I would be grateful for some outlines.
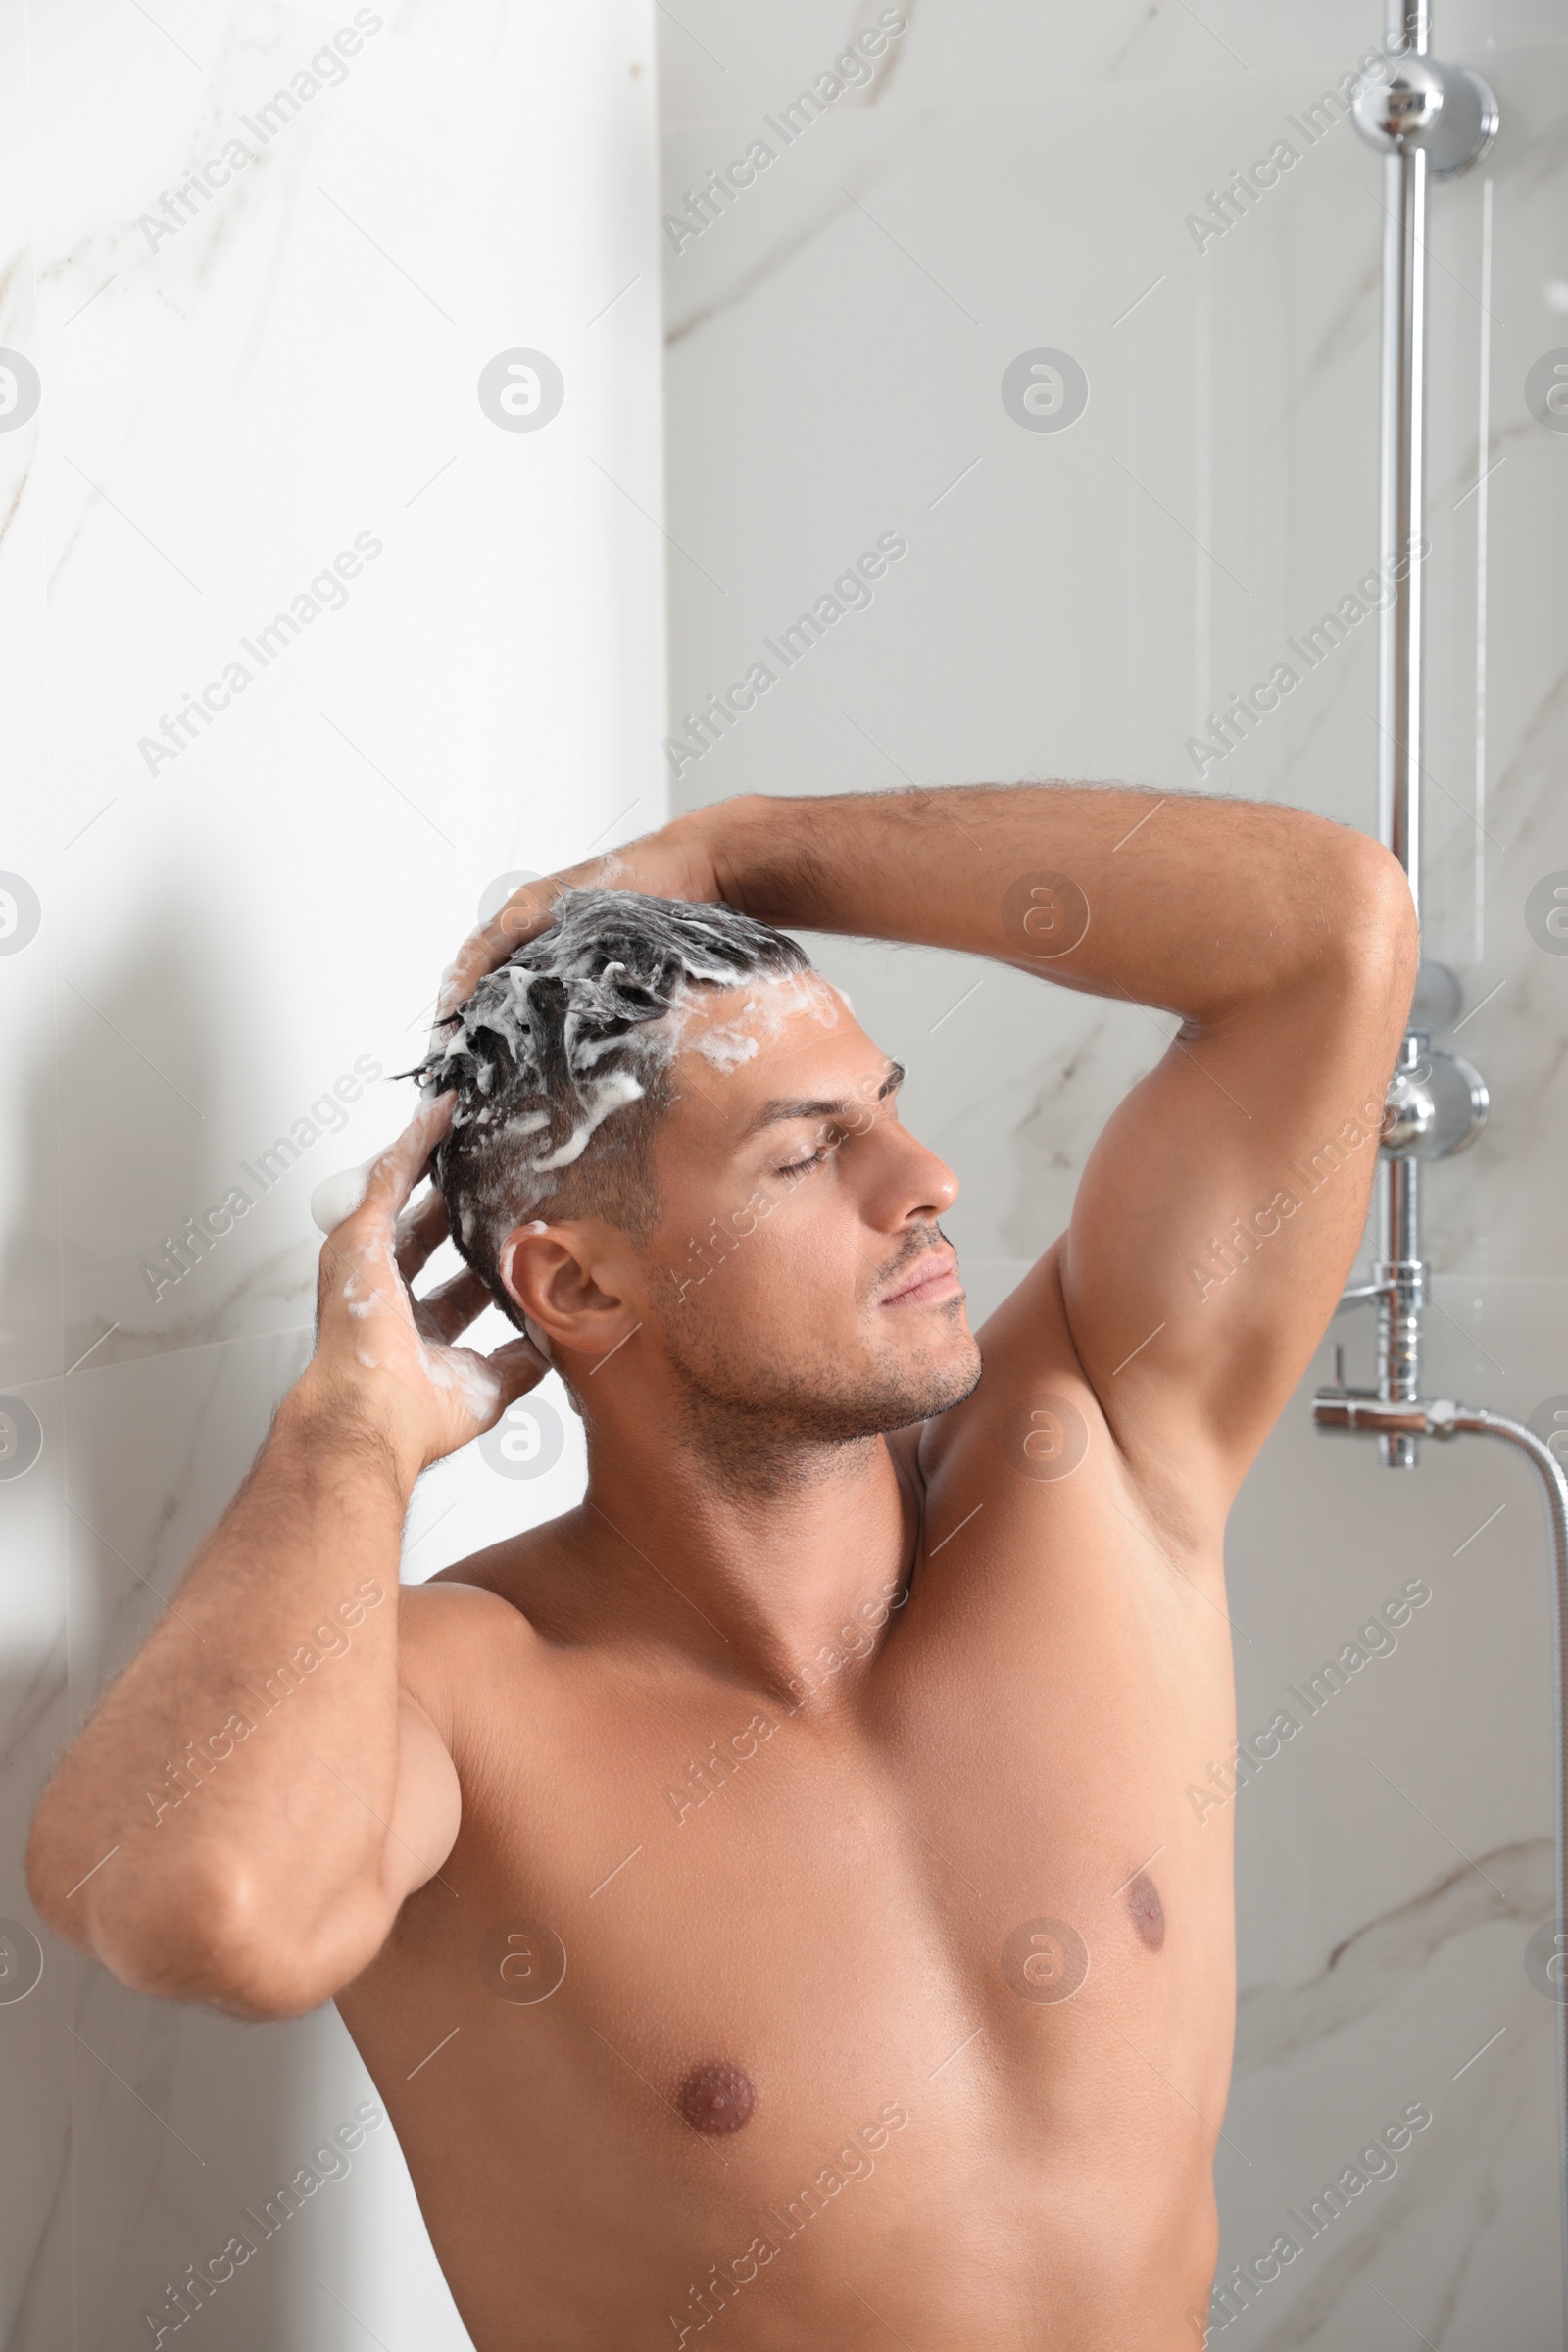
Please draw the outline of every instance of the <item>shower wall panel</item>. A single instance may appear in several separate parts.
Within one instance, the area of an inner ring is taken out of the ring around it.
[[[435,2265],[391,2131],[353,2120],[374,2092],[334,2012],[260,2027],[136,1997],[41,1931],[21,1875],[25,1823],[55,1752],[160,1611],[185,1558],[233,1491],[312,1345],[318,1183],[383,1146],[406,1122],[440,969],[512,874],[548,871],[657,822],[664,809],[661,391],[651,7],[621,0],[588,14],[404,0],[309,8],[58,0],[0,18],[5,269],[0,280],[0,599],[5,785],[0,797],[0,1019],[7,1064],[0,1167],[0,1643],[1,1934],[0,2337],[13,2352],[95,2352],[161,2341],[299,2352],[455,2352],[467,2340]],[[519,1482],[471,1449],[432,1471],[414,1502],[405,1574],[416,1579],[575,1499],[583,1478],[578,1427],[551,1382],[534,1402],[571,1433],[549,1472]],[[41,1982],[12,2000],[40,1947]]]
[[[809,793],[1028,778],[1108,779],[1288,803],[1376,830],[1380,167],[1346,122],[1345,95],[1382,33],[1378,7],[1204,6],[802,5],[784,22],[699,0],[662,23],[672,785],[682,807],[744,791]],[[1291,2227],[1283,2216],[1359,2165],[1342,2212],[1221,2324],[1271,2349],[1553,2341],[1559,2303],[1550,2004],[1526,1971],[1528,1939],[1550,1912],[1549,1568],[1533,1476],[1499,1448],[1460,1442],[1400,1478],[1370,1447],[1311,1428],[1310,1390],[1332,1374],[1329,1340],[1242,1492],[1228,1544],[1243,1736],[1342,1660],[1297,1736],[1236,1793],[1241,1981],[1237,2075],[1217,2163],[1226,2278]],[[1568,1429],[1568,1255],[1558,1181],[1568,1115],[1568,947],[1553,891],[1568,884],[1568,681],[1562,645],[1568,433],[1549,394],[1568,374],[1568,47],[1553,8],[1481,2],[1438,10],[1435,52],[1475,65],[1497,89],[1503,131],[1479,170],[1432,195],[1426,955],[1452,967],[1463,995],[1449,1034],[1493,1087],[1493,1123],[1471,1152],[1428,1175],[1428,1387]],[[963,1180],[952,1220],[976,1322],[1064,1226],[1088,1147],[1116,1102],[1161,1054],[1175,1022],[937,953],[815,941],[869,1033],[909,1067],[904,1113]],[[775,674],[729,723],[689,724],[759,661]],[[834,585],[887,532],[907,545],[867,596]],[[1433,2117],[1396,2160],[1360,2153],[1412,2104]],[[1352,1381],[1372,1374],[1366,1315],[1340,1323]],[[796,651],[781,632],[840,603]]]

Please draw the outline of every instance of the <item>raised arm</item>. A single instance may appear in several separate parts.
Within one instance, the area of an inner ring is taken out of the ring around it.
[[[242,1491],[199,1550],[155,1629],[60,1764],[34,1818],[27,1858],[29,1888],[46,1923],[136,1990],[210,2003],[255,2018],[300,2013],[330,1996],[374,1957],[407,1894],[431,1877],[450,1851],[460,1820],[457,1773],[435,1725],[399,1684],[399,1558],[408,1500],[421,1468],[486,1427],[543,1369],[525,1341],[513,1343],[489,1362],[446,1345],[483,1302],[467,1273],[415,1308],[406,1284],[441,1234],[439,1200],[393,1226],[450,1114],[450,1101],[425,1110],[372,1170],[365,1202],[330,1238],[322,1253],[318,1353],[286,1398]]]
[[[1069,1228],[1004,1312],[1006,1346],[1027,1348],[1030,1315],[1065,1314],[1075,1353],[1126,1455],[1155,1484],[1177,1483],[1224,1508],[1310,1357],[1362,1235],[1386,1088],[1412,993],[1417,951],[1414,907],[1397,862],[1368,836],[1301,811],[1229,799],[1051,784],[802,799],[750,796],[714,805],[597,863],[523,892],[459,958],[463,985],[543,920],[560,878],[723,900],[778,925],[917,942],[994,957],[1065,987],[1175,1012],[1183,1024],[1157,1065],[1109,1119],[1083,1171]]]
[[[1177,1512],[1192,1497],[1224,1508],[1311,1356],[1362,1235],[1386,1090],[1411,998],[1418,949],[1413,904],[1397,861],[1366,835],[1295,809],[1216,798],[1059,785],[788,802],[747,800],[710,810],[712,854],[725,897],[776,923],[917,941],[990,956],[1060,985],[1178,1013],[1183,1023],[1154,1070],[1117,1107],[1088,1157],[1065,1239],[1031,1278],[1036,1305],[1057,1282],[1076,1354],[1124,1451]],[[1009,1328],[1027,1346],[1028,1284]]]

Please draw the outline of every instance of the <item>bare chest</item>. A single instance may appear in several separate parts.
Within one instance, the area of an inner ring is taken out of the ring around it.
[[[1046,2213],[1084,2208],[1072,2243],[1090,2257],[1091,2215],[1137,2171],[1156,2236],[1176,2204],[1203,2197],[1228,2067],[1231,1986],[1228,1833],[1184,1802],[1191,1749],[1216,1738],[1200,1659],[1155,1665],[1131,1619],[1107,1649],[1064,1619],[1043,1648],[1018,1629],[1000,1652],[977,1626],[925,1624],[910,1612],[854,1709],[836,1717],[713,1690],[666,1704],[564,1686],[554,1718],[515,1735],[496,1692],[465,1776],[464,1830],[440,1876],[408,1905],[391,1944],[343,2004],[416,2166],[430,2152],[432,2222],[450,2188],[470,2215],[501,2193],[514,2244],[522,2210],[540,2232],[526,2260],[548,2267],[563,2230],[614,2233],[638,2282],[694,2261],[716,2231],[789,2248],[797,2278],[832,2255],[842,2216],[897,2269],[915,2216],[936,2201],[960,2236],[972,2223],[1038,2246]]]

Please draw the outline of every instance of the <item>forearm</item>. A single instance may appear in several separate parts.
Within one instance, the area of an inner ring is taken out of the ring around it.
[[[1332,980],[1349,956],[1375,943],[1397,877],[1390,859],[1366,836],[1300,811],[1259,804],[1099,786],[1054,784],[791,799],[745,795],[698,814],[726,900],[776,925],[908,941],[989,956],[1084,991],[1164,1006],[1209,1024],[1249,1000],[1313,973]]]
[[[313,1968],[353,1973],[355,1939],[372,1936],[398,1763],[397,1606],[401,1535],[416,1465],[401,1462],[391,1444],[322,1395],[309,1373],[284,1403],[251,1477],[195,1557],[155,1630],[63,1761],[36,1816],[27,1864],[36,1901],[50,1925],[142,1989],[244,2002],[247,1965],[305,1981]]]

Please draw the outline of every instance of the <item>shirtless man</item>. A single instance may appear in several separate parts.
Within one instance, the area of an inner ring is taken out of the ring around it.
[[[43,1796],[28,1858],[39,1912],[131,1988],[272,2020],[335,1999],[390,2111],[455,2298],[479,2352],[773,2351],[1186,2352],[1203,2337],[1218,2237],[1210,2167],[1227,2095],[1234,1992],[1230,1816],[1187,1797],[1235,1740],[1221,1540],[1230,1501],[1324,1330],[1362,1234],[1384,1097],[1413,988],[1417,926],[1398,865],[1367,837],[1305,813],[1227,800],[1054,786],[723,803],[521,895],[459,958],[444,1007],[547,926],[563,884],[739,909],[764,923],[943,946],[1182,1017],[1167,1052],[1107,1123],[1081,1176],[1070,1225],[974,1338],[941,1223],[957,1179],[899,1122],[893,1066],[827,984],[798,970],[691,983],[662,1080],[642,1100],[580,1054],[555,1213],[519,1176],[514,1210],[463,1163],[452,1093],[426,1103],[322,1251],[318,1342],[237,1497]],[[420,1470],[479,1434],[542,1374],[530,1337],[481,1359],[450,1345],[492,1295],[470,1264],[501,1234],[495,1278],[561,1372],[586,1424],[590,1480],[580,1507],[400,1592],[399,1541]],[[470,1266],[416,1308],[406,1285],[446,1231],[440,1192],[406,1207],[442,1138]]]

